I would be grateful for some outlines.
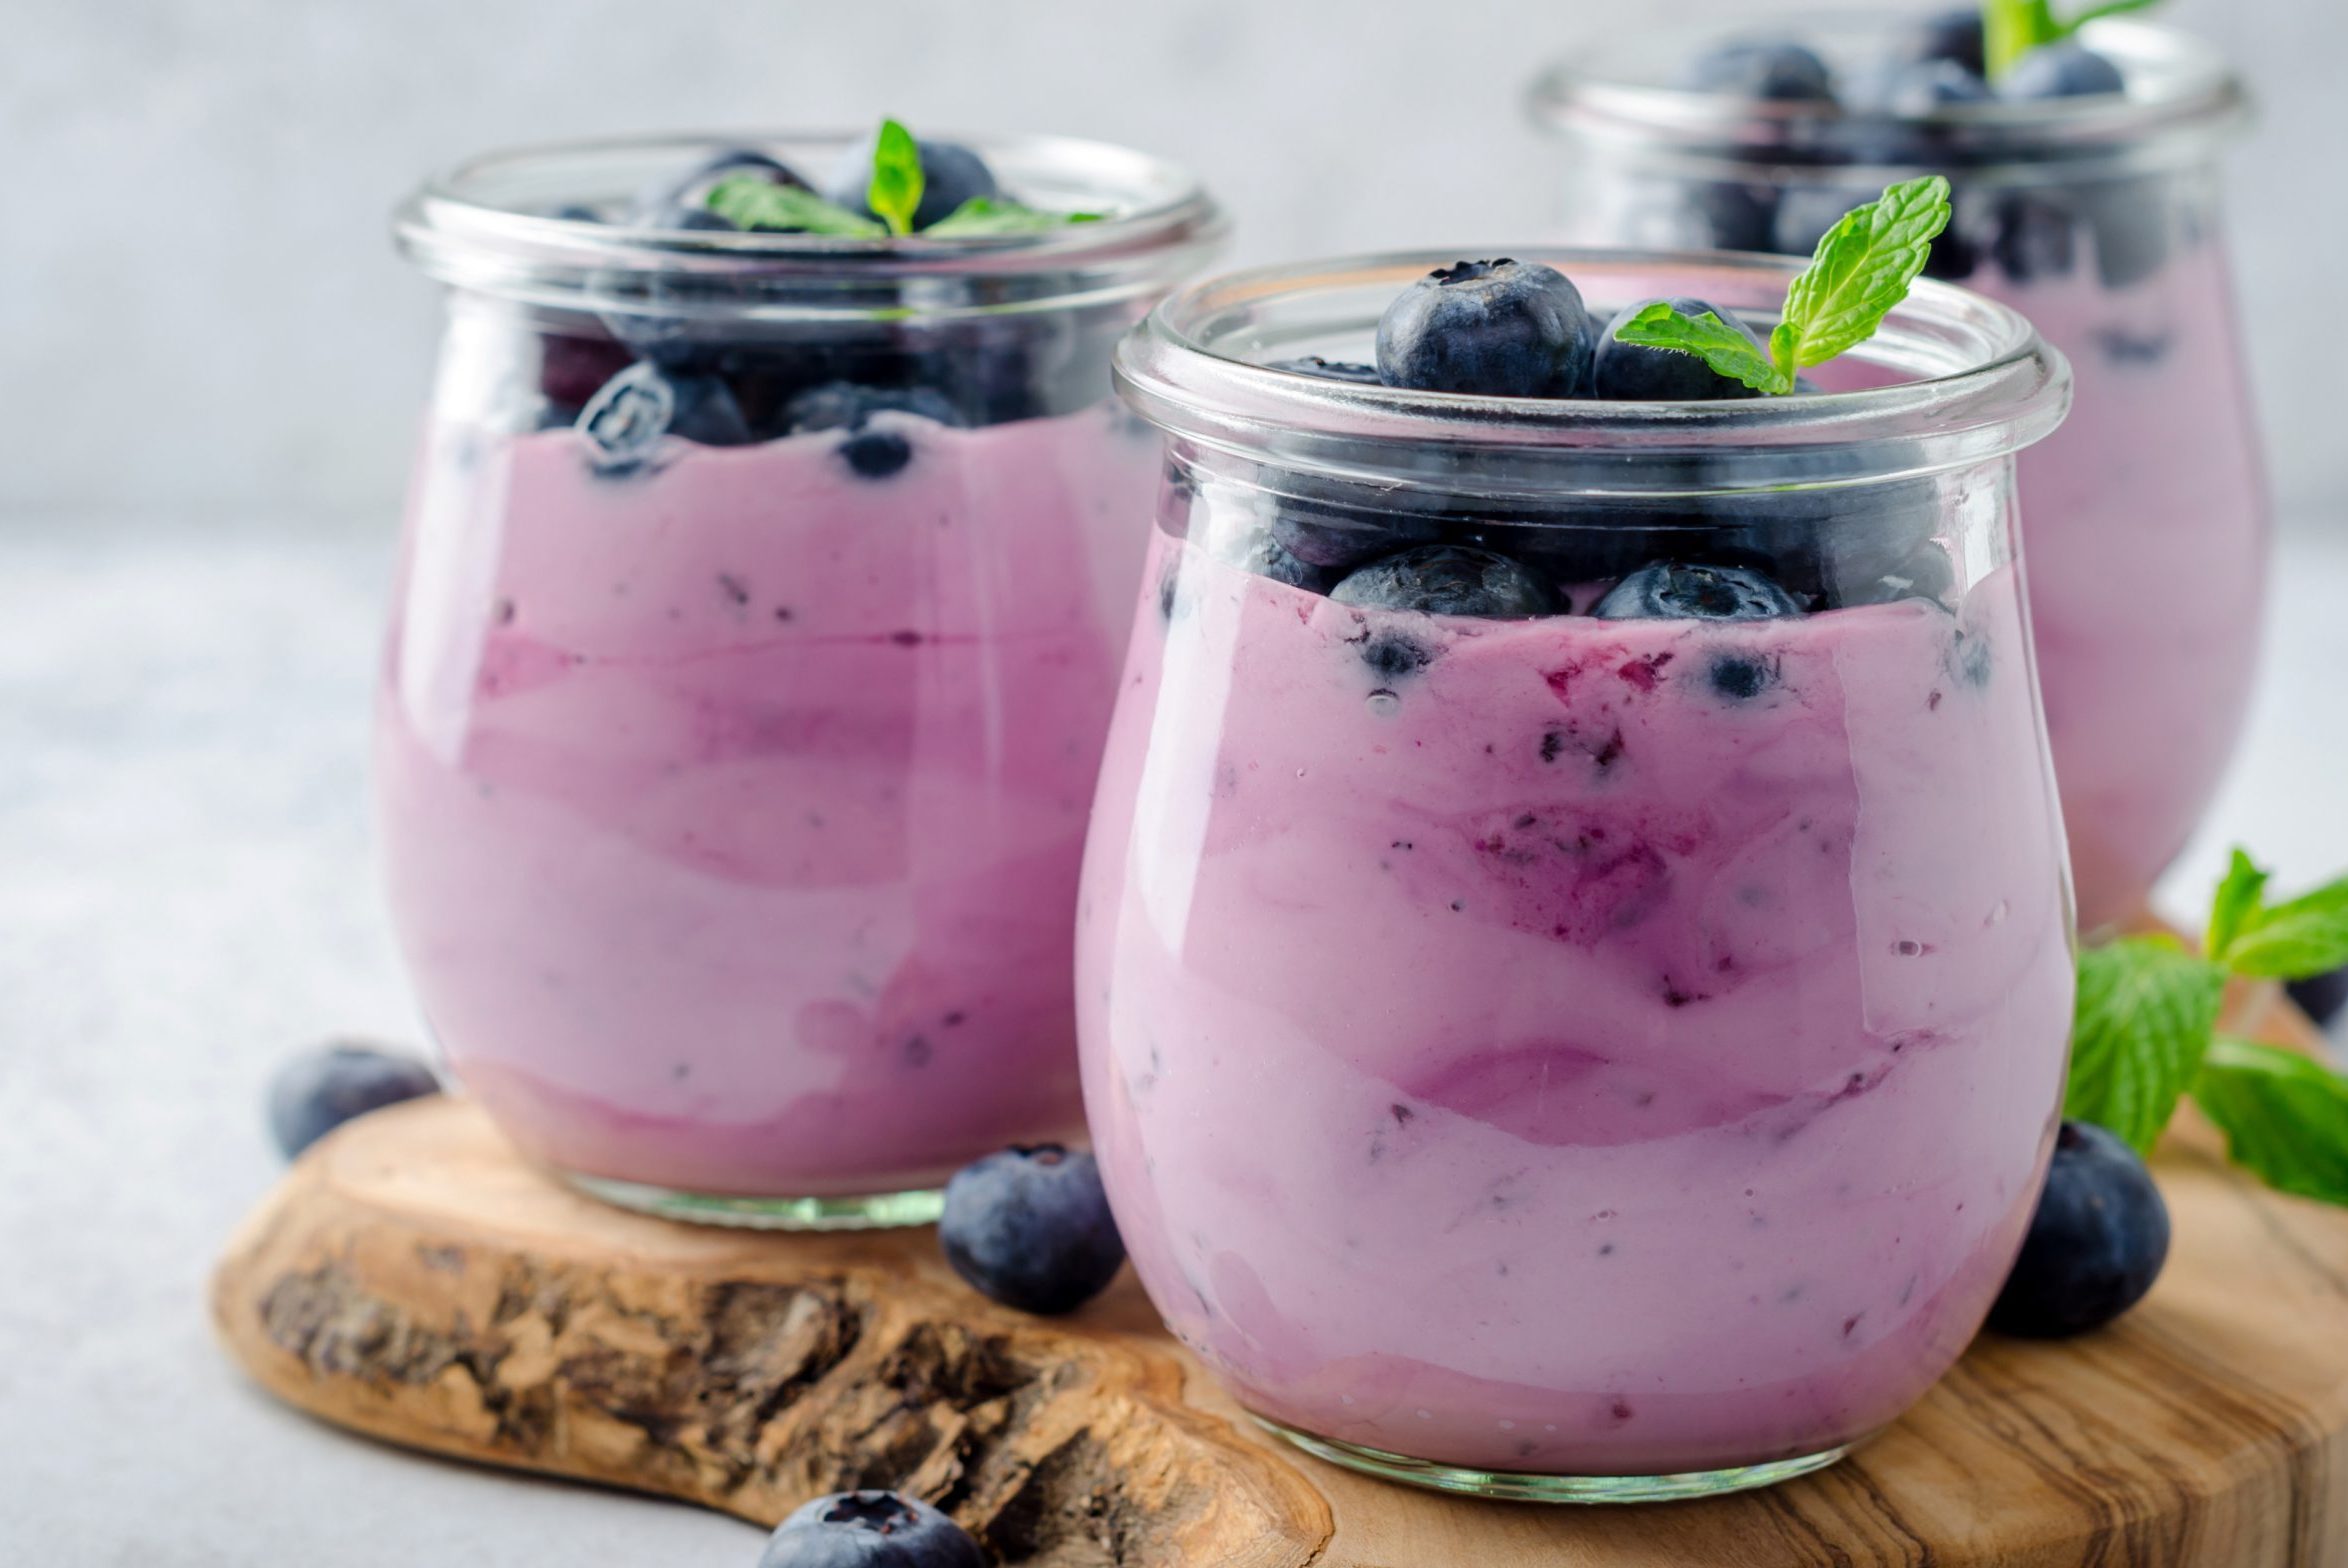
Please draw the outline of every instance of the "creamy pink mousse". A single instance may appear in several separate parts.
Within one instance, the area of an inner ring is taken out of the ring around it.
[[[570,430],[511,437],[447,425],[430,434],[409,528],[375,734],[379,805],[395,922],[432,1026],[457,1074],[527,1153],[571,1171],[695,1192],[779,1196],[858,1194],[923,1186],[1006,1141],[1069,1135],[1079,1121],[1069,956],[1083,832],[1142,552],[1131,518],[1157,472],[1157,448],[1107,409],[965,430],[883,413],[866,428],[905,436],[912,460],[884,479],[852,472],[833,432],[719,450],[666,439],[654,471],[600,478]]]
[[[1102,780],[1079,926],[1081,1034],[1094,1143],[1141,1280],[1172,1327],[1260,1414],[1345,1443],[1465,1467],[1565,1475],[1666,1475],[1811,1455],[1866,1436],[1916,1400],[1973,1337],[2014,1256],[2050,1144],[2073,993],[2061,836],[2043,763],[2017,580],[2003,568],[1975,583],[1957,613],[1919,599],[1772,622],[1473,620],[1348,609],[1160,538],[1156,581],[1135,633]]]

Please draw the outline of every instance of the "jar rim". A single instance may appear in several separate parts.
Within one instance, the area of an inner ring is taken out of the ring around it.
[[[1696,296],[1738,313],[1764,332],[1802,263],[1786,258],[1712,252],[1528,247],[1497,251],[1413,251],[1271,266],[1224,274],[1176,291],[1120,342],[1112,364],[1118,392],[1140,414],[1175,438],[1282,465],[1377,482],[1442,455],[1447,489],[1468,482],[1490,496],[1665,497],[1749,490],[1845,488],[1972,466],[2019,450],[2051,433],[2069,408],[2070,366],[2019,312],[1955,285],[1922,279],[1857,357],[1907,378],[1866,388],[1696,403],[1499,397],[1386,387],[1273,368],[1263,361],[1367,340],[1381,300],[1464,254],[1506,255],[1558,268],[1593,300],[1618,306],[1653,297]],[[1737,483],[1690,486],[1688,457],[1733,457]],[[1820,455],[1832,455],[1831,478],[1821,478]]]
[[[1826,159],[1875,167],[1997,166],[2144,154],[2163,146],[2195,149],[2245,123],[2251,104],[2241,79],[2212,44],[2180,29],[2135,18],[2111,17],[2087,24],[2080,39],[2117,62],[2130,84],[2125,94],[1941,105],[1926,113],[1857,112],[1831,101],[1759,101],[1675,85],[1668,70],[1705,41],[1726,42],[1753,32],[1749,23],[1669,36],[1670,59],[1657,55],[1658,35],[1626,33],[1595,41],[1580,56],[1549,66],[1529,87],[1526,104],[1536,124],[1565,135],[1643,141],[1694,154],[1749,161],[1777,156],[1796,162]],[[1827,10],[1788,18],[1771,32],[1818,42],[1830,54],[1882,60],[1911,15]]]
[[[796,167],[820,170],[866,133],[834,130],[673,133],[566,140],[495,149],[468,157],[429,176],[394,210],[392,228],[397,247],[431,277],[451,285],[546,305],[595,308],[611,296],[640,301],[650,292],[682,309],[702,295],[714,311],[776,317],[899,310],[929,315],[1006,302],[1089,303],[1156,292],[1193,270],[1226,236],[1225,214],[1195,175],[1175,163],[1110,143],[1044,135],[942,136],[972,148],[1022,197],[1062,210],[1105,210],[1101,219],[1032,233],[930,238],[918,234],[870,238],[751,231],[648,228],[550,215],[560,204],[625,201],[646,179],[680,171],[702,157],[748,147]]]

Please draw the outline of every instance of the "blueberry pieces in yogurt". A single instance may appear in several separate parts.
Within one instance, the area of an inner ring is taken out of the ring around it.
[[[1365,565],[1345,577],[1330,593],[1332,600],[1353,607],[1492,619],[1525,619],[1558,613],[1559,602],[1551,586],[1519,562],[1494,552],[1473,547],[1436,545],[1417,548]]]
[[[1386,386],[1492,396],[1570,398],[1582,392],[1595,350],[1589,316],[1577,287],[1548,265],[1501,259],[1464,261],[1436,270],[1405,289],[1384,311],[1376,332],[1377,369]]]
[[[1693,91],[1728,94],[1750,99],[1775,102],[1832,101],[1834,94],[1832,74],[1824,60],[1813,50],[1791,39],[1751,39],[1730,41],[1709,49],[1691,61],[1683,74],[1682,84]]]

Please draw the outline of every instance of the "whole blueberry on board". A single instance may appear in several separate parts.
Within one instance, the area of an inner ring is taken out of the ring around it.
[[[1580,395],[1595,349],[1588,313],[1577,287],[1561,273],[1543,264],[1501,259],[1464,261],[1436,270],[1404,289],[1383,313],[1376,334],[1377,368],[1386,385],[1424,390],[1496,396],[1567,398]]]
[[[1747,567],[1655,562],[1618,581],[1593,607],[1591,614],[1601,619],[1686,619],[1738,621],[1801,616],[1802,606],[1782,587],[1763,573]]]
[[[1642,310],[1656,303],[1667,303],[1690,320],[1712,313],[1744,333],[1758,354],[1767,355],[1758,338],[1731,312],[1725,312],[1703,300],[1683,297],[1663,301],[1645,300],[1626,307],[1608,325],[1596,348],[1591,381],[1592,396],[1605,401],[1702,401],[1760,397],[1759,391],[1718,373],[1697,355],[1627,343],[1620,339],[1619,330]]]
[[[866,1490],[819,1497],[792,1513],[772,1532],[758,1568],[985,1568],[985,1558],[973,1537],[933,1505],[889,1491]]]
[[[2110,59],[2073,39],[2039,46],[2022,55],[1998,83],[1999,95],[2018,102],[2125,93],[2126,85],[2122,72]]]
[[[267,1091],[267,1115],[272,1134],[283,1155],[290,1160],[339,1125],[375,1109],[440,1092],[440,1084],[428,1065],[411,1056],[353,1042],[331,1042],[293,1057],[276,1071]]]
[[[910,221],[915,230],[929,227],[974,198],[997,196],[999,187],[990,168],[975,151],[955,143],[916,137],[916,145],[923,176],[923,192]],[[827,199],[851,211],[877,218],[867,203],[878,139],[878,131],[865,137],[841,155],[823,189]]]
[[[1687,89],[1768,101],[1831,101],[1834,97],[1832,75],[1824,60],[1807,46],[1789,39],[1732,40],[1709,49],[1689,62],[1681,81]]]
[[[956,1173],[947,1186],[938,1232],[946,1258],[957,1273],[982,1294],[1004,1305],[1041,1316],[1071,1312],[1106,1288],[1126,1254],[1093,1155],[1054,1144],[1015,1147],[985,1157]]]
[[[1457,545],[1432,545],[1405,551],[1356,569],[1331,590],[1330,598],[1352,607],[1495,619],[1523,619],[1559,613],[1558,599],[1548,583],[1519,562],[1486,549]]]
[[[2014,1269],[1989,1314],[1991,1328],[2025,1337],[2060,1338],[2086,1332],[2116,1319],[2147,1294],[2167,1258],[2171,1225],[2166,1207],[2141,1158],[2117,1135],[2090,1123],[2067,1121],[2061,1125],[2047,1179]]]

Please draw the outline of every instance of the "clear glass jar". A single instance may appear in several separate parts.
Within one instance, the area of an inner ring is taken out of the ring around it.
[[[698,137],[572,145],[484,156],[430,182],[397,214],[400,244],[448,293],[448,327],[406,523],[375,732],[378,809],[395,924],[429,1023],[453,1071],[523,1151],[602,1197],[677,1215],[746,1225],[867,1225],[932,1218],[942,1177],[988,1149],[1079,1129],[1069,952],[1084,825],[1142,553],[1129,525],[1159,471],[1155,442],[1109,395],[1110,345],[1220,239],[1218,210],[1180,170],[1119,148],[1045,139],[975,141],[1008,190],[1041,207],[1111,212],[1109,220],[1005,239],[864,241],[735,231],[649,230],[549,213],[624,211],[629,194],[737,144]],[[754,143],[795,169],[821,172],[853,138],[781,136]]]
[[[1097,797],[1079,917],[1078,992],[1088,1123],[1131,1258],[1164,1319],[1254,1414],[1314,1452],[1361,1470],[1459,1491],[1534,1500],[1644,1500],[1761,1485],[1824,1465],[1918,1399],[1973,1336],[2019,1245],[2057,1120],[2072,1002],[2071,910],[2013,539],[2014,453],[2060,420],[2067,373],[2018,315],[1958,290],[1925,284],[1865,352],[1818,373],[1837,392],[1703,404],[1550,402],[1393,391],[1263,368],[1302,353],[1360,361],[1383,304],[1448,253],[1247,272],[1177,293],[1118,351],[1120,390],[1170,441],[1148,573]],[[1432,541],[1501,553],[1539,583],[1550,613],[1501,620],[1361,607],[1327,591],[1353,564]],[[1793,268],[1772,258],[1538,251],[1600,307],[1693,294],[1768,327]],[[1759,570],[1739,591],[1778,597],[1768,619],[1704,619],[1640,609],[1637,570],[1654,561]]]
[[[2241,86],[2207,47],[2164,27],[2114,19],[2085,35],[2127,73],[2127,98],[1950,106],[1928,117],[1892,118],[1795,103],[1757,104],[1668,87],[1712,38],[1678,29],[1582,53],[1535,86],[1535,114],[1567,140],[1565,238],[1583,244],[1680,245],[1807,255],[1831,220],[1896,180],[1936,171],[1952,180],[1956,218],[1935,253],[1934,272],[2020,309],[2074,366],[2076,409],[2059,434],[2021,459],[2029,526],[2029,601],[2083,924],[2104,927],[2132,916],[2202,817],[2232,753],[2247,706],[2264,608],[2269,509],[2219,218],[2219,151],[2245,115]],[[1794,30],[1852,83],[1890,55],[1913,17],[1845,13]]]

